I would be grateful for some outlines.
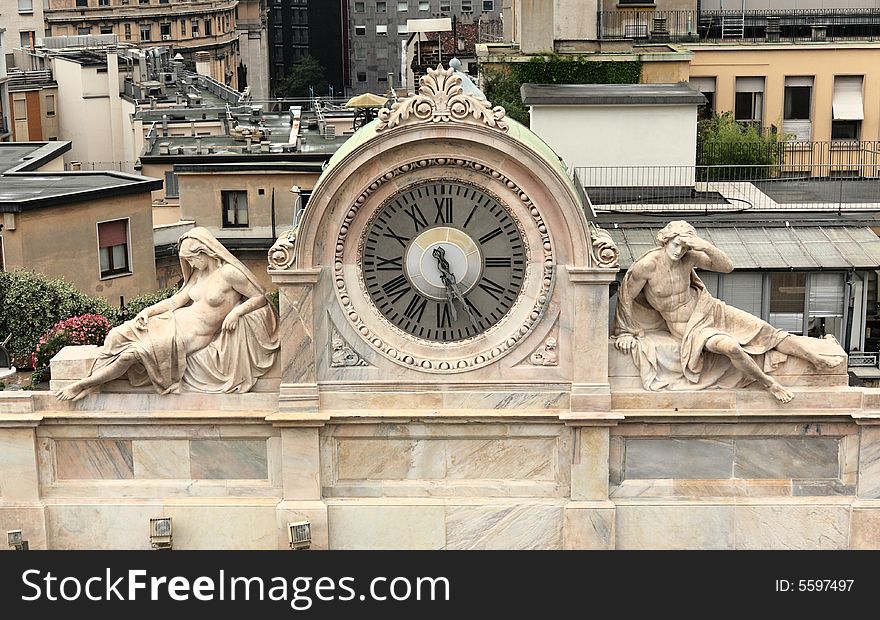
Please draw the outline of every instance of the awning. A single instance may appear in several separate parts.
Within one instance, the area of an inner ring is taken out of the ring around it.
[[[862,76],[835,76],[832,104],[833,120],[864,120],[862,85]]]
[[[880,239],[867,227],[730,227],[714,226],[710,228],[697,228],[697,234],[728,254],[737,269],[795,269],[806,270],[829,269],[880,269]],[[649,228],[606,228],[619,247],[621,268],[626,269],[645,252],[657,246],[656,235],[662,227]]]
[[[715,92],[716,86],[716,77],[690,77],[689,82],[692,87],[703,93]]]

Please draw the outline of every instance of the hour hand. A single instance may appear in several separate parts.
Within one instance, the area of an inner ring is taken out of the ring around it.
[[[450,316],[452,321],[457,321],[457,314],[454,303],[456,296],[457,290],[455,287],[456,285],[446,283],[446,293],[447,303],[450,310]]]

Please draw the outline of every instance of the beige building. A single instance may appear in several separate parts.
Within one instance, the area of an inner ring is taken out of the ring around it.
[[[58,139],[59,133],[58,106],[58,86],[48,71],[13,71],[9,77],[8,86],[9,93],[8,104],[11,115],[10,128],[12,132],[11,140],[18,142],[47,140],[53,141]]]
[[[43,8],[44,0],[7,0],[0,9],[0,28],[5,28],[7,38],[5,51],[8,68],[17,67],[16,56],[13,51],[18,48],[33,49],[44,36],[44,17]]]
[[[114,172],[64,172],[60,157],[71,145],[65,142],[0,144],[0,190],[5,198],[0,205],[3,219],[0,234],[0,251],[3,269],[27,268],[53,278],[64,277],[85,294],[104,296],[111,303],[156,289],[149,192],[162,182],[158,180]]]
[[[171,46],[188,61],[203,63],[208,69],[211,77],[234,88],[237,84],[236,70],[239,63],[238,42],[239,34],[236,28],[236,0],[49,0],[45,15],[47,36],[96,35],[116,34],[120,42],[145,47],[160,45]]]
[[[268,51],[269,47],[267,25],[266,0],[239,0],[237,11],[236,27],[238,34],[240,61],[239,70],[245,73],[245,83],[250,89],[251,96],[256,100],[264,100],[269,99],[269,64]],[[239,89],[243,89],[242,76],[238,75],[238,83]]]

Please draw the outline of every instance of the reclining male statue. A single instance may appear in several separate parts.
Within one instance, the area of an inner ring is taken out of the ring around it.
[[[697,236],[695,228],[685,221],[673,221],[658,233],[657,239],[661,246],[647,252],[634,262],[626,274],[619,291],[614,330],[616,349],[635,354],[644,387],[653,391],[669,386],[674,381],[663,375],[663,365],[676,367],[677,361],[664,360],[651,337],[651,332],[667,332],[680,342],[680,369],[688,388],[699,389],[715,385],[725,387],[742,387],[756,381],[782,403],[788,403],[795,395],[768,373],[788,356],[802,358],[818,368],[835,368],[846,359],[840,346],[825,340],[792,335],[776,328],[761,319],[712,297],[695,272],[695,268],[727,273],[733,271],[733,263],[723,251]],[[753,357],[764,354],[763,369]]]

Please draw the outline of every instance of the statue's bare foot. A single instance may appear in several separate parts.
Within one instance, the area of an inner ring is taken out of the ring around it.
[[[767,386],[767,390],[779,401],[784,404],[790,402],[794,397],[794,393],[777,383]]]
[[[80,400],[86,396],[97,391],[97,388],[87,388],[81,385],[80,382],[76,382],[61,389],[56,393],[56,397],[60,400],[69,400],[73,402]]]

